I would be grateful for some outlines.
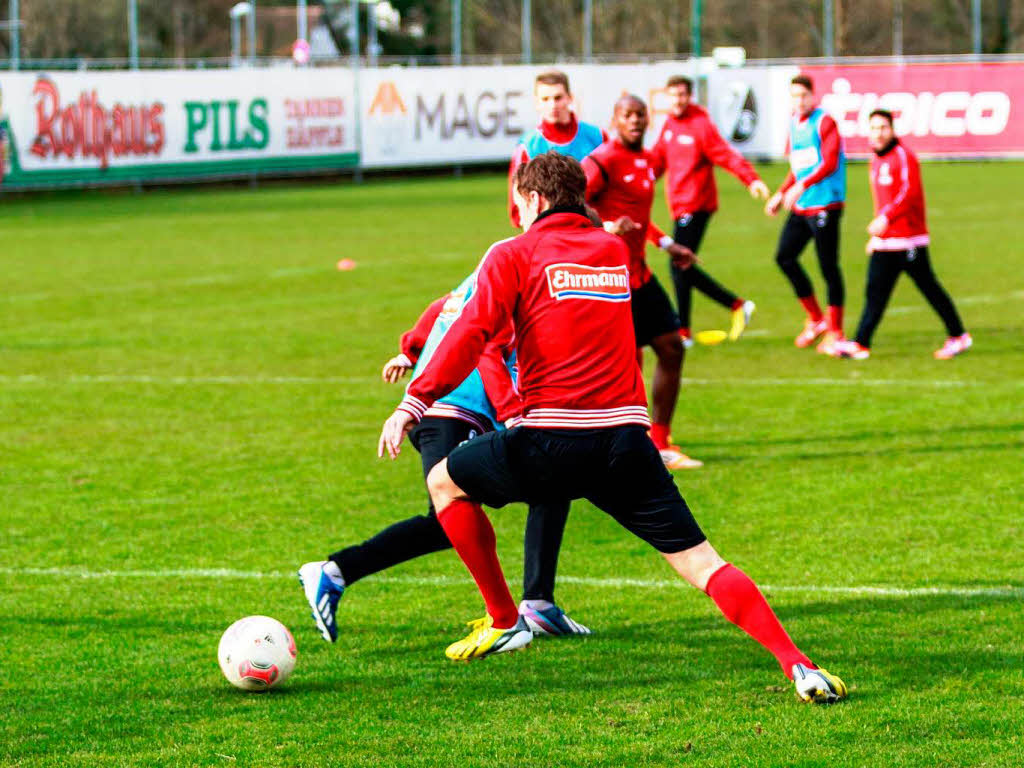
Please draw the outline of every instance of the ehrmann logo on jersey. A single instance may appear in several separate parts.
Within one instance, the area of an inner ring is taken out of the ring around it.
[[[546,273],[550,295],[557,300],[576,298],[616,302],[629,301],[630,297],[629,272],[627,266],[607,267],[597,267],[568,263],[561,263],[547,266]]]

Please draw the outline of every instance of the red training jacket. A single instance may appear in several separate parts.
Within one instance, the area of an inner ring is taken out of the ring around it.
[[[901,144],[898,140],[894,140],[881,154],[875,154],[872,158],[869,172],[875,215],[885,215],[889,222],[884,234],[870,238],[869,246],[872,251],[901,251],[928,245],[930,240],[926,224],[925,201],[919,163],[915,154]]]
[[[622,216],[627,216],[640,226],[622,236],[629,249],[631,289],[635,290],[650,280],[652,274],[645,260],[645,244],[647,239],[657,242],[663,234],[651,221],[651,213],[655,192],[656,181],[664,172],[662,157],[647,149],[631,150],[615,138],[600,145],[581,163],[587,177],[586,200],[605,221],[613,221]]]
[[[492,244],[479,267],[476,290],[417,379],[411,383],[399,408],[419,420],[433,401],[455,388],[475,368],[487,342],[511,322],[515,334],[519,369],[519,390],[524,400],[523,427],[564,429],[589,429],[635,424],[649,426],[644,385],[637,361],[630,305],[629,254],[622,240],[594,226],[581,210],[554,209],[544,212],[525,234]]]
[[[652,150],[661,157],[667,171],[665,191],[668,205],[674,219],[698,212],[715,212],[718,208],[717,189],[713,170],[715,165],[719,165],[735,176],[746,186],[760,178],[750,163],[724,140],[705,109],[691,103],[681,117],[669,116],[666,120],[658,139]]]

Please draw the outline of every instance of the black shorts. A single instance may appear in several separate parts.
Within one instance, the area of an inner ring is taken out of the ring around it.
[[[518,427],[506,431],[489,433],[458,446],[448,457],[448,473],[457,486],[474,500],[491,507],[500,507],[512,502],[538,503],[554,499],[586,499],[611,516],[625,528],[663,553],[679,552],[700,544],[706,539],[662,461],[659,453],[641,425],[588,430],[552,430]]]
[[[691,214],[686,214],[675,222],[673,238],[675,242],[688,248],[697,254],[712,213],[705,211],[699,211]]]
[[[430,469],[450,454],[457,446],[482,434],[478,427],[460,419],[432,416],[424,416],[409,434],[409,441],[421,456],[424,479],[429,473]]]
[[[679,318],[667,295],[654,275],[639,288],[632,291],[631,306],[637,348],[650,345],[654,339],[664,334],[677,332],[681,326]]]

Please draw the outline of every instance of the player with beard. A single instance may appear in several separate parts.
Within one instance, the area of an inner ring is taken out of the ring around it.
[[[652,416],[651,437],[668,469],[688,469],[703,466],[701,462],[686,455],[670,438],[671,423],[678,397],[685,350],[679,333],[680,321],[666,293],[647,265],[645,254],[646,241],[650,238],[661,243],[677,266],[684,268],[692,266],[694,256],[689,249],[674,242],[650,221],[657,180],[665,170],[663,155],[643,148],[643,140],[649,122],[646,104],[638,96],[623,96],[615,105],[613,124],[618,134],[593,151],[582,163],[587,178],[586,199],[605,222],[605,230],[622,237],[629,249],[631,302],[637,350],[649,345],[657,356],[652,385]]]
[[[892,112],[878,108],[870,114],[868,141],[873,153],[869,171],[875,216],[866,229],[871,237],[866,248],[870,256],[866,290],[866,302],[854,340],[837,342],[832,353],[837,356],[861,360],[869,358],[872,339],[900,274],[906,272],[944,323],[948,335],[945,344],[933,353],[936,359],[950,359],[972,347],[972,338],[965,330],[953,302],[934,274],[929,255],[930,238],[926,224],[925,203],[919,163],[915,154],[895,136]]]

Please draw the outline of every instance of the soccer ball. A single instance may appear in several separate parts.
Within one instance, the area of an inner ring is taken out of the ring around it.
[[[264,691],[281,683],[289,677],[295,665],[296,653],[295,641],[287,628],[275,619],[264,616],[249,616],[236,621],[222,635],[218,649],[218,658],[222,672],[230,683],[239,688],[249,691]]]

